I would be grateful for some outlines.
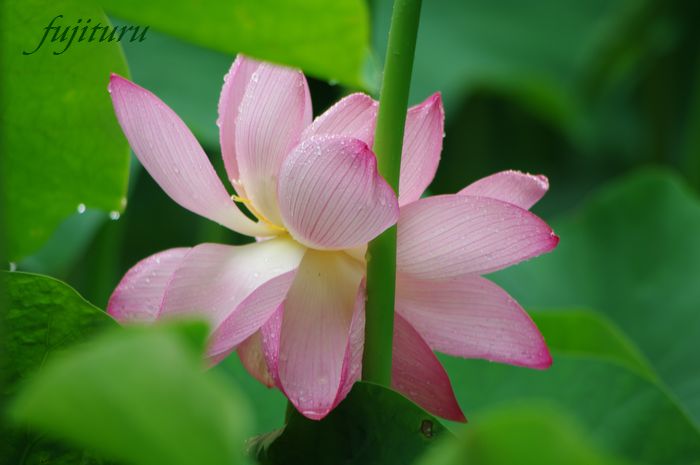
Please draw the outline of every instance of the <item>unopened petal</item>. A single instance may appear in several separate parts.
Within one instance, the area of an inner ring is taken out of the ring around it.
[[[304,131],[302,139],[320,135],[339,135],[351,137],[361,140],[369,146],[373,145],[378,103],[370,97],[361,93],[354,93],[343,98],[314,120],[312,124]]]
[[[280,167],[285,158],[300,141],[302,132],[311,122],[312,113],[310,96],[306,79],[300,71],[262,62],[252,74],[241,103],[238,117],[235,123],[235,148],[240,178],[245,194],[256,210],[272,222],[279,225],[280,220],[277,202],[277,181]]]
[[[280,208],[285,226],[295,239],[311,248],[329,250],[347,249],[363,245],[394,224],[398,216],[398,203],[393,190],[378,173],[375,156],[366,144],[360,140],[341,136],[317,136],[301,143],[285,161],[280,174],[279,195]]]
[[[235,141],[236,131],[235,127],[241,103],[246,90],[253,74],[261,63],[239,53],[225,78],[218,105],[218,119],[217,123],[219,127],[222,156],[229,180],[236,184],[240,177],[236,153]],[[241,197],[246,193],[237,192]]]

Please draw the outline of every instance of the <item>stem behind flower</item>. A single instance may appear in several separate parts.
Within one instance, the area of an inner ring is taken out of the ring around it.
[[[393,10],[383,77],[375,138],[374,151],[377,156],[380,173],[398,194],[404,129],[421,4],[421,0],[395,0]],[[368,251],[366,320],[363,362],[363,379],[387,386],[391,384],[393,327],[394,313],[396,262],[396,225],[386,231],[370,243]]]

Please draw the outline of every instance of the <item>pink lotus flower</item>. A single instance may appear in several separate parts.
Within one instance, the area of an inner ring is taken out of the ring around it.
[[[211,244],[166,250],[142,260],[126,273],[109,300],[108,313],[121,322],[147,322],[180,315],[201,316],[213,327],[207,354],[214,364],[236,349],[247,370],[265,385],[279,387],[302,414],[320,420],[343,399],[360,376],[364,334],[364,285],[366,244],[398,220],[397,286],[393,386],[432,413],[454,420],[464,420],[447,376],[432,350],[536,368],[547,368],[552,361],[542,337],[524,310],[498,286],[480,276],[552,250],[559,241],[547,225],[528,210],[548,189],[547,178],[509,171],[484,178],[455,194],[419,199],[435,175],[442,146],[444,115],[439,93],[408,111],[398,198],[377,172],[375,156],[371,151],[378,103],[359,92],[344,98],[313,122],[308,86],[301,72],[238,56],[225,80],[219,104],[219,125],[223,160],[237,196],[230,197],[193,135],[172,110],[150,92],[114,74],[109,87],[119,122],[138,159],[166,193],[182,206],[235,231],[258,238],[257,242],[242,246]],[[244,204],[257,220],[251,220],[233,201]]]

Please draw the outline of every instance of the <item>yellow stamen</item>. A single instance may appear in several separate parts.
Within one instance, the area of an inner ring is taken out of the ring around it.
[[[281,233],[285,233],[288,231],[283,227],[279,226],[275,224],[268,219],[260,212],[255,208],[251,200],[247,198],[242,197],[235,195],[231,195],[232,201],[244,204],[253,215],[260,221],[264,223],[274,230],[278,231]]]

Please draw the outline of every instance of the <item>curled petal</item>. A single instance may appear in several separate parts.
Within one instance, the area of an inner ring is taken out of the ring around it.
[[[261,63],[239,53],[225,78],[218,105],[218,112],[219,118],[217,122],[219,127],[222,156],[228,177],[236,185],[240,177],[236,155],[235,140],[236,131],[235,127],[241,102],[253,74]],[[239,186],[235,186],[238,191],[238,195],[244,195]]]
[[[544,196],[549,187],[548,179],[542,175],[534,175],[511,170],[499,172],[478,180],[461,190],[458,194],[487,197],[510,203],[525,209],[529,209]]]
[[[439,279],[471,274],[483,274],[495,271],[552,250],[558,243],[558,238],[547,224],[535,215],[515,205],[490,198],[461,195],[445,195],[421,199],[402,208],[398,229],[397,268],[400,272],[424,279]]]
[[[121,323],[138,322],[151,322],[156,319],[164,296],[166,287],[182,260],[189,252],[191,248],[173,248],[150,256],[142,260],[132,267],[123,277],[110,297],[107,308],[107,313]]]
[[[286,159],[280,174],[279,193],[280,208],[284,224],[296,240],[312,248],[327,250],[349,249],[366,243],[395,223],[398,216],[398,204],[393,190],[378,173],[375,156],[364,142],[356,139],[339,136],[317,136],[301,143]]]
[[[166,290],[159,317],[198,316],[208,321],[214,333],[208,353],[211,357],[227,352],[258,330],[276,309],[275,299],[282,300],[286,291],[283,284],[291,284],[290,274],[296,270],[304,253],[303,248],[293,241],[281,238],[240,246],[229,246],[217,244],[202,244],[193,248],[181,262]],[[230,319],[238,323],[237,327],[220,327]],[[282,295],[272,295],[275,290]]]
[[[112,74],[109,87],[117,118],[135,154],[143,166],[166,193],[175,201],[185,208],[240,233],[252,236],[266,236],[271,234],[271,229],[261,223],[256,223],[243,214],[231,199],[197,140],[178,116],[156,96],[126,79]]]
[[[277,225],[281,224],[277,203],[277,180],[280,167],[284,159],[299,142],[303,130],[310,124],[312,115],[310,95],[305,77],[300,71],[262,62],[252,74],[241,103],[239,113],[235,125],[235,149],[240,179],[246,195],[258,212]]]
[[[296,268],[294,270],[281,274],[270,279],[259,286],[239,304],[236,308],[216,329],[212,335],[209,350],[210,354],[226,353],[250,335],[250,328],[259,328],[270,316],[284,300],[296,274]]]
[[[467,421],[457,401],[447,374],[435,355],[420,335],[400,314],[395,314],[394,326],[392,376],[392,387],[431,413],[449,420],[462,422]]]
[[[340,387],[335,399],[333,407],[337,405],[345,398],[352,388],[355,382],[360,380],[362,373],[362,361],[364,346],[365,314],[366,287],[363,279],[357,293],[350,328],[343,365]]]
[[[370,97],[361,93],[354,93],[343,98],[314,120],[312,124],[306,128],[302,136],[302,140],[321,135],[339,135],[351,137],[361,140],[369,146],[373,145],[378,103]]]
[[[272,377],[299,412],[311,419],[321,419],[347,395],[353,382],[360,376],[363,331],[364,325],[364,293],[359,291],[363,270],[359,263],[342,253],[307,250],[286,301],[262,328],[264,352]]]
[[[417,329],[432,349],[452,355],[468,358],[478,358],[515,365],[541,369],[549,367],[552,361],[544,339],[530,317],[514,299],[498,286],[487,279],[477,276],[465,276],[453,279],[425,281],[400,274],[397,281],[397,311]]]
[[[440,94],[436,93],[417,106],[412,107],[408,110],[404,135],[400,176],[399,201],[401,206],[405,205],[418,199],[433,180],[440,160],[444,130],[444,110]]]

